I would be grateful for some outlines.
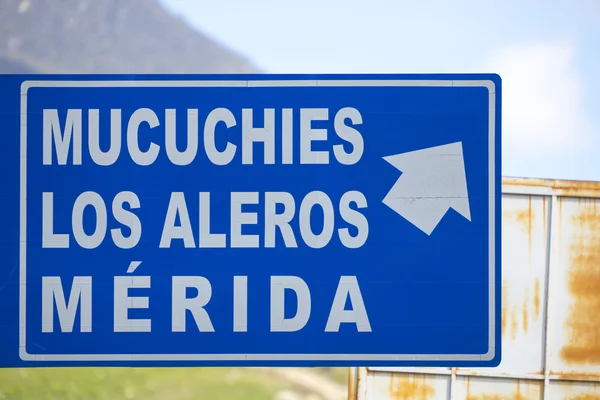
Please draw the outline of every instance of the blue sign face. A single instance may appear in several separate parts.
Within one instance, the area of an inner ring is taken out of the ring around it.
[[[99,365],[279,365],[494,366],[500,362],[500,78],[495,75],[333,75],[322,76],[1,76],[0,120],[3,136],[0,253],[0,366]]]

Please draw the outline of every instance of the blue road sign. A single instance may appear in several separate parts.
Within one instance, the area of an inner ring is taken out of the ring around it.
[[[0,76],[1,184],[0,279],[0,366],[99,365],[275,365],[496,366],[500,360],[500,128],[501,80],[496,74],[452,75],[438,75],[48,76]]]

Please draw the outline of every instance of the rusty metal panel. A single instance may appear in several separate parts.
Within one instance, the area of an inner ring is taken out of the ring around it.
[[[496,368],[496,372],[509,372],[523,374],[540,374],[543,368],[545,312],[546,269],[549,205],[549,199],[544,196],[532,196],[504,194],[502,201],[502,257],[503,261],[502,288],[502,319],[503,355],[501,365]]]
[[[489,369],[401,368],[360,368],[356,375],[362,382],[358,382],[355,400],[400,399],[497,400],[505,399],[532,400],[600,400],[600,182],[582,182],[511,178],[504,178],[503,183],[502,206],[502,275],[502,362],[498,367]]]
[[[542,179],[521,178],[503,178],[503,192],[518,192],[528,194],[534,194],[555,195],[561,197],[592,198],[600,198],[600,182],[578,181]]]
[[[548,393],[547,400],[600,400],[600,393],[597,387],[597,383],[591,382],[579,382],[557,381],[551,383]]]
[[[588,198],[558,198],[557,204],[556,223],[553,227],[551,269],[551,300],[552,310],[550,322],[553,345],[550,354],[550,367],[552,374],[572,376],[576,375],[597,376],[600,382],[600,200]]]
[[[432,400],[440,398],[448,398],[449,392],[450,380],[449,376],[430,374],[400,374],[389,372],[381,371],[377,373],[368,373],[363,383],[364,387],[362,392],[367,394],[369,400]]]
[[[457,379],[457,385],[455,399],[474,400],[501,400],[505,399],[524,400],[538,400],[542,399],[543,391],[543,381],[508,379],[501,379],[489,377],[461,377]]]

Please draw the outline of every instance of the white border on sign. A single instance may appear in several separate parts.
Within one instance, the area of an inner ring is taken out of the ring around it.
[[[495,255],[495,140],[496,96],[495,83],[490,80],[399,80],[269,80],[257,81],[243,80],[145,81],[24,81],[21,86],[20,157],[20,250],[19,355],[23,361],[262,361],[369,361],[492,361],[495,355],[495,317],[495,286],[496,282]],[[340,87],[367,87],[371,86],[392,87],[486,87],[489,92],[489,153],[488,157],[489,179],[489,324],[489,348],[486,354],[245,354],[31,354],[26,351],[26,250],[27,238],[26,234],[27,178],[27,91],[33,87],[217,87],[302,87]]]

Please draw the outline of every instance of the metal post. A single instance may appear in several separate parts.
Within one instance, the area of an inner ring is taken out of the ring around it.
[[[556,258],[555,253],[557,251],[552,249],[552,237],[553,235],[552,222],[558,218],[555,206],[557,202],[557,196],[554,192],[549,199],[546,245],[546,280],[544,301],[545,317],[543,338],[544,344],[543,369],[544,375],[544,384],[542,400],[546,400],[549,392],[550,372],[548,357],[549,357],[549,342],[552,338],[549,334],[550,321],[551,295],[552,290],[551,277],[551,262]]]

